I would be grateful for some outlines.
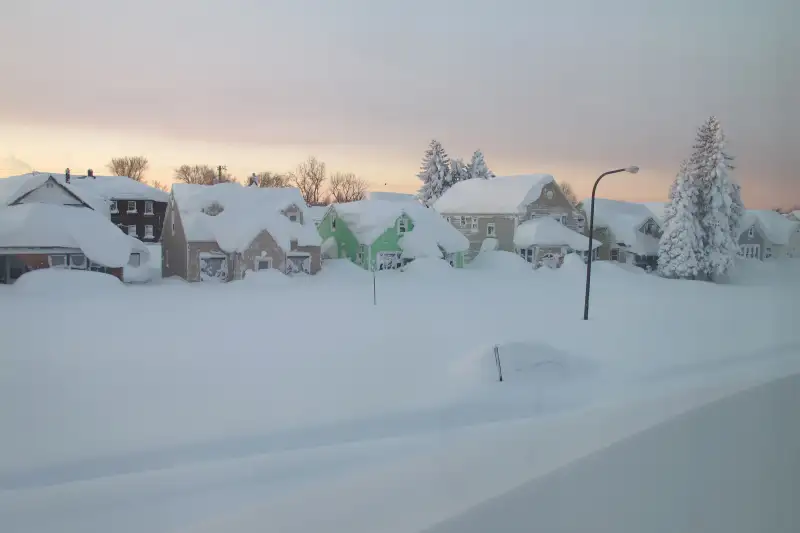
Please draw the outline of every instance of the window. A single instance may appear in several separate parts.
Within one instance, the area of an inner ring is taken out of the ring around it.
[[[751,226],[748,231],[748,236],[749,238],[753,238],[754,236],[754,226]]]
[[[766,247],[768,248],[765,248],[765,258],[771,258],[772,256],[772,250],[770,247]]]
[[[145,233],[144,238],[146,239],[150,239],[154,238],[154,227],[151,225],[146,225],[145,228]]]
[[[612,261],[619,261],[619,249],[615,248],[612,248],[610,252],[610,257]]]
[[[137,230],[136,225],[128,225],[127,228],[127,232],[129,236],[132,236],[136,237],[137,235]]]
[[[261,257],[256,259],[255,268],[258,271],[263,270],[267,270],[272,268],[272,259],[269,257]]]
[[[57,255],[49,255],[48,260],[49,266],[53,268],[67,268],[67,259],[66,255],[59,254]]]
[[[491,222],[487,223],[486,230],[486,235],[489,237],[494,237],[495,235],[495,223]]]
[[[470,222],[471,227],[471,231],[476,232],[478,231],[478,218],[476,217],[471,217]]]
[[[460,219],[460,224],[462,227],[466,226],[466,218],[465,216],[461,216]]]
[[[293,214],[290,214],[288,218],[289,218],[290,221],[295,222],[297,221],[297,216],[295,213],[291,213]]]
[[[86,269],[87,265],[86,258],[84,254],[73,254],[69,256],[69,264],[70,268],[77,269]]]
[[[119,212],[118,209],[118,204],[116,200],[111,200],[110,203],[110,211],[112,214],[116,214]]]
[[[131,266],[135,267],[139,267],[140,265],[140,260],[141,258],[139,253],[131,253],[129,259],[128,264]]]
[[[446,216],[445,219],[449,224],[451,222],[451,218],[450,216]],[[800,227],[798,227],[798,231],[800,231]]]
[[[398,220],[398,234],[402,235],[403,234],[407,231],[407,220],[405,216],[401,216]]]
[[[128,201],[127,204],[127,213],[133,213],[133,214],[137,213],[136,201]]]
[[[147,215],[153,215],[154,213],[154,206],[153,201],[145,201],[145,207],[144,214]],[[130,201],[129,203],[129,208],[130,206]]]
[[[363,265],[364,263],[364,256],[366,252],[366,247],[364,244],[360,244],[356,255],[356,262]]]
[[[331,219],[331,231],[335,232],[336,230],[336,220],[335,216],[332,216]]]
[[[557,215],[554,217],[556,221],[560,223],[561,224],[566,226],[567,222],[567,216],[564,214],[560,214],[562,215]]]

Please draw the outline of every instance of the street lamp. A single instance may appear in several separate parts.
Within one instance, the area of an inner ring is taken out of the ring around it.
[[[590,295],[591,268],[592,264],[594,218],[595,204],[595,197],[597,188],[599,183],[605,176],[616,173],[627,172],[635,175],[639,170],[639,166],[631,166],[629,167],[608,171],[600,175],[594,184],[592,191],[590,216],[589,235],[589,246],[587,254],[588,258],[585,293],[584,320],[588,320]]]

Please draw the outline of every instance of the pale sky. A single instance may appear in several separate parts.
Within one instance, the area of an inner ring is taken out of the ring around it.
[[[450,155],[468,158],[479,147],[495,174],[549,172],[587,196],[591,181],[604,170],[635,164],[643,169],[638,176],[617,175],[604,182],[598,195],[629,200],[662,200],[681,159],[690,154],[696,128],[711,114],[718,115],[727,133],[747,205],[754,207],[800,204],[800,33],[793,28],[800,16],[796,0],[692,0],[517,1],[245,0],[141,0],[132,3],[109,0],[0,0],[0,175],[36,170],[101,171],[111,156],[146,155],[152,164],[146,179],[170,181],[173,169],[182,164],[223,164],[239,178],[258,171],[288,171],[310,154],[324,160],[330,170],[353,171],[368,180],[375,190],[414,191],[421,157],[431,138],[440,140]]]

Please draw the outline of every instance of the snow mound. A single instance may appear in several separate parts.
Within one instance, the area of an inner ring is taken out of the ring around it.
[[[589,239],[548,216],[544,216],[529,220],[518,226],[515,232],[514,239],[515,246],[519,248],[525,248],[533,246],[557,246],[566,245],[575,250],[586,251],[589,245]],[[597,248],[603,244],[596,239],[592,239],[592,249]]]
[[[579,272],[585,275],[586,271],[586,264],[583,259],[577,254],[572,253],[566,255],[562,264],[561,269],[562,271],[573,272]]]
[[[265,287],[276,287],[285,286],[290,283],[290,277],[276,269],[271,268],[259,271],[247,271],[244,277],[241,281],[242,285]]]
[[[369,272],[354,264],[348,259],[331,259],[325,261],[320,271],[315,277],[319,279],[331,281],[345,280],[361,280],[371,275]]]
[[[497,251],[499,248],[499,242],[496,238],[486,237],[482,242],[480,250],[481,253],[492,251]]]
[[[105,292],[124,289],[121,281],[112,275],[93,271],[71,270],[50,268],[36,270],[23,274],[12,286],[13,290],[29,294],[51,294],[56,293],[83,294],[89,297],[98,292]]]
[[[594,363],[583,358],[558,349],[548,344],[536,341],[522,341],[497,344],[504,382],[547,383],[562,383],[568,380],[593,374],[596,369]],[[465,378],[479,382],[498,382],[498,369],[493,346],[483,346],[462,360],[456,362],[452,369],[453,373]]]
[[[531,265],[515,253],[504,251],[491,251],[481,253],[474,258],[467,268],[479,270],[494,270],[513,273],[528,273],[532,271]]]
[[[452,274],[453,269],[448,262],[441,259],[431,258],[421,258],[413,261],[406,265],[403,269],[404,272],[412,275],[416,275],[424,277],[446,275]]]

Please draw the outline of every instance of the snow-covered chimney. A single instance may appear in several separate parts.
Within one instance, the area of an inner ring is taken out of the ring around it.
[[[95,177],[92,169],[88,169],[87,172],[87,176],[94,179]]]
[[[68,185],[70,182],[70,177],[71,179],[70,173],[70,169],[68,168],[66,168],[65,173],[65,181]]]

